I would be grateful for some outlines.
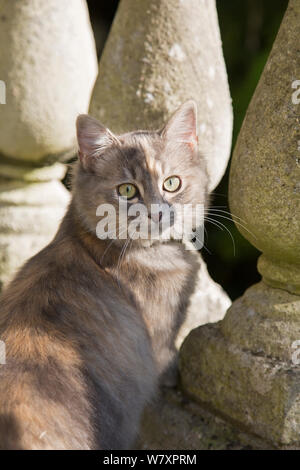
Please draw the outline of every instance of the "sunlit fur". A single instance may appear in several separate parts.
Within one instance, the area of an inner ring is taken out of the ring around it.
[[[191,295],[194,291],[198,266],[197,255],[186,250],[181,242],[172,240],[144,245],[142,241],[120,240],[100,240],[94,235],[97,223],[96,208],[103,202],[114,204],[118,210],[117,186],[125,181],[138,185],[143,202],[148,206],[156,202],[206,203],[207,179],[203,161],[197,150],[195,105],[191,102],[182,106],[162,132],[137,132],[116,136],[94,120],[82,115],[78,121],[79,162],[76,166],[72,201],[55,238],[47,247],[25,264],[1,297],[0,324],[0,339],[6,343],[6,365],[0,365],[0,449],[123,449],[132,446],[137,433],[142,410],[153,395],[158,380],[173,380],[176,360],[175,338],[184,319]],[[162,189],[163,179],[174,174],[178,175],[183,183],[179,192],[166,194]]]

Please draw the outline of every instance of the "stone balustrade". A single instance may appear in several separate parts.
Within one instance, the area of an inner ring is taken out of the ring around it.
[[[246,115],[235,149],[231,166],[230,181],[230,205],[232,212],[244,227],[237,225],[245,237],[263,253],[258,262],[258,269],[262,276],[262,281],[248,289],[242,297],[234,302],[222,322],[212,326],[207,325],[193,331],[183,345],[181,353],[181,375],[183,390],[196,401],[251,433],[258,435],[276,447],[300,448],[300,233],[300,227],[299,100],[295,100],[295,80],[300,79],[300,63],[299,40],[300,0],[290,0],[289,5],[270,55]]]
[[[69,199],[69,193],[60,182],[65,172],[65,166],[60,161],[75,153],[75,120],[78,113],[87,111],[91,92],[97,73],[96,52],[86,4],[83,0],[70,1],[66,0],[21,0],[0,0],[0,42],[1,46],[0,65],[1,92],[0,99],[0,286],[6,283],[21,264],[50,241],[56,231]]]
[[[197,100],[198,116],[198,133],[199,145],[203,158],[207,158],[210,180],[210,189],[214,189],[222,177],[228,162],[231,147],[232,119],[231,101],[223,56],[216,9],[214,0],[191,0],[187,2],[175,0],[144,0],[140,2],[133,0],[121,0],[107,41],[101,58],[98,78],[96,82],[90,109],[92,114],[117,132],[145,128],[159,128],[170,116],[180,104],[191,98]]]

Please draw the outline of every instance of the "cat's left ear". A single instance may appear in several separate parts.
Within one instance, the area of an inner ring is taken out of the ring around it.
[[[177,110],[163,129],[162,128],[161,134],[167,141],[188,144],[192,150],[197,150],[197,145],[198,141],[197,134],[197,108],[196,104],[194,100],[190,100],[181,105]]]
[[[77,117],[76,123],[77,139],[79,148],[79,152],[78,152],[80,160],[84,168],[91,168],[97,158],[101,156],[109,147],[118,142],[117,138],[110,130],[105,127],[97,120],[89,115],[82,114]]]

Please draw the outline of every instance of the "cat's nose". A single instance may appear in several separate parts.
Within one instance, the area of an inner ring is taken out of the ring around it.
[[[156,213],[149,213],[148,216],[150,220],[151,218],[153,222],[158,223],[161,221],[162,217],[162,211],[160,211]]]

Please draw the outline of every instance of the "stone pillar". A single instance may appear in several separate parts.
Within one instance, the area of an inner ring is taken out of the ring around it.
[[[228,418],[242,428],[260,436],[275,446],[300,448],[300,240],[300,230],[299,99],[296,99],[295,80],[300,79],[299,31],[300,17],[300,0],[290,0],[289,5],[270,55],[246,115],[237,143],[232,161],[230,179],[230,206],[233,214],[242,219],[246,229],[241,230],[244,236],[262,252],[257,267],[262,276],[262,281],[248,289],[242,297],[233,303],[224,320],[216,325],[203,327],[193,331],[183,345],[181,353],[181,377],[184,391],[201,404]]]
[[[91,101],[90,113],[117,133],[137,129],[159,129],[180,104],[190,98],[196,99],[198,106],[198,120],[199,148],[207,163],[210,180],[210,189],[214,189],[219,182],[226,168],[231,147],[232,115],[231,102],[222,50],[215,4],[214,0],[142,0],[121,0],[120,4],[101,58],[98,76]],[[199,275],[199,284],[196,294],[191,303],[190,313],[177,341],[178,346],[191,328],[208,321],[215,321],[222,318],[231,301],[222,289],[211,280],[205,264],[202,260]],[[197,306],[199,301],[202,305],[201,312]]]
[[[75,120],[78,113],[87,111],[91,92],[97,73],[96,53],[86,3],[82,0],[50,0],[46,1],[40,0],[0,0],[0,79],[5,85],[5,104],[0,104],[0,286],[8,281],[16,269],[28,258],[50,241],[57,229],[58,222],[64,212],[69,199],[68,192],[59,181],[64,175],[65,169],[62,163],[57,162],[75,153]]]
[[[207,159],[212,189],[216,187],[224,173],[228,160],[231,146],[232,118],[231,102],[219,31],[217,14],[214,0],[121,0],[107,41],[101,58],[99,74],[93,94],[90,110],[91,114],[112,128],[116,133],[143,128],[159,128],[183,101],[192,98],[196,100],[198,106],[199,146],[203,156]]]

